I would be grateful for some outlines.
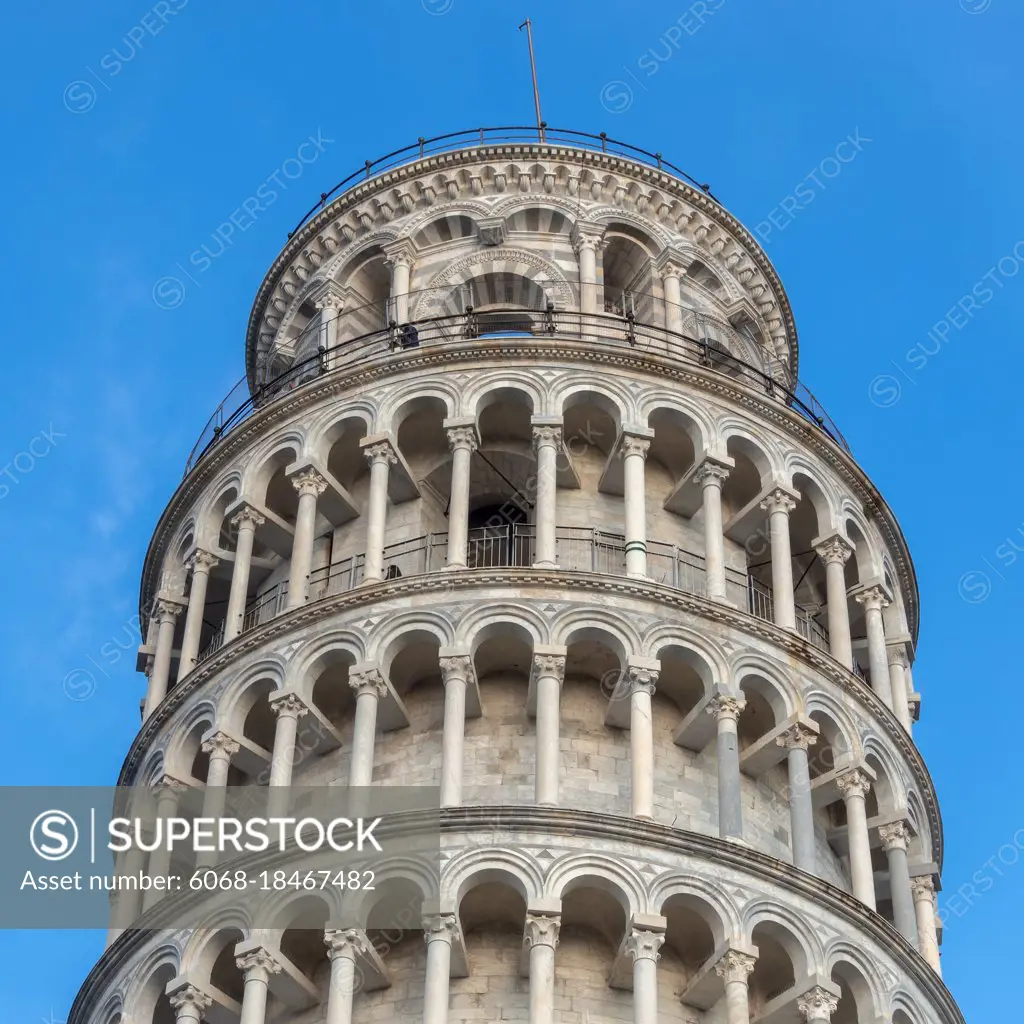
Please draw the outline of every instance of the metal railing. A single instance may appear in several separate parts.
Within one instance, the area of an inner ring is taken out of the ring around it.
[[[745,343],[741,335],[730,325],[700,311],[681,306],[681,330],[677,332],[659,324],[645,323],[611,305],[610,311],[589,313],[576,309],[506,307],[450,313],[414,321],[414,337],[396,323],[340,341],[329,348],[323,347],[248,393],[247,380],[239,381],[215,410],[190,453],[185,469],[186,477],[205,453],[257,410],[328,373],[351,371],[382,357],[399,362],[411,352],[442,346],[461,346],[491,339],[497,342],[510,336],[588,342],[596,348],[623,348],[709,368],[754,387],[770,398],[795,410],[849,453],[850,449],[841,432],[812,393],[799,382],[788,385],[734,353]],[[357,311],[336,317],[339,322]]]
[[[626,575],[625,534],[588,527],[560,526],[556,528],[556,563],[559,569],[591,572],[618,577]],[[531,524],[503,524],[469,529],[467,539],[467,568],[529,567],[535,562],[536,527]],[[647,542],[647,578],[685,593],[707,596],[705,557],[674,544],[655,540]],[[446,569],[448,532],[433,532],[384,547],[382,561],[384,580],[418,576]],[[364,581],[365,553],[357,553],[309,573],[309,599],[310,603],[355,589]],[[772,592],[766,584],[737,570],[726,568],[727,598],[737,607],[744,607],[752,616],[774,622]],[[288,584],[286,579],[250,601],[243,617],[242,632],[246,632],[282,613],[286,609]],[[797,606],[797,630],[804,638],[827,653],[829,649],[828,633],[810,610]],[[223,645],[223,624],[196,660],[201,663]]]
[[[312,217],[345,191],[386,171],[436,154],[476,148],[481,146],[520,143],[554,149],[566,147],[620,156],[670,173],[696,187],[718,203],[708,184],[699,182],[689,174],[663,158],[662,153],[653,153],[609,137],[603,132],[596,135],[571,129],[549,128],[544,124],[542,140],[537,126],[495,126],[464,130],[427,138],[421,137],[412,144],[393,151],[374,160],[366,160],[362,167],[345,177],[328,191],[321,194],[319,201],[305,213],[289,234],[289,239]]]

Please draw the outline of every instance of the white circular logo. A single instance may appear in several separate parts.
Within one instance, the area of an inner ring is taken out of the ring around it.
[[[74,819],[66,812],[58,810],[49,810],[37,816],[30,828],[30,841],[33,849],[40,857],[48,861],[57,861],[64,860],[74,852],[79,840],[79,831]]]

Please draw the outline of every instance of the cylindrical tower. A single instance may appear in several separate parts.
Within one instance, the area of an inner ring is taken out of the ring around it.
[[[953,1024],[963,1019],[940,979],[936,901],[943,837],[934,788],[911,734],[920,703],[911,675],[919,613],[914,573],[898,523],[814,398],[797,381],[797,334],[783,285],[756,240],[700,185],[655,155],[577,132],[492,129],[422,141],[343,181],[293,232],[259,289],[247,329],[245,385],[213,417],[156,529],[145,564],[141,601],[149,622],[139,661],[148,678],[143,725],[127,756],[120,784],[155,787],[165,809],[186,794],[229,784],[439,786],[443,852],[439,899],[430,898],[413,875],[386,880],[416,906],[415,926],[395,932],[363,926],[296,929],[256,929],[241,910],[187,930],[122,929],[154,909],[125,894],[116,902],[111,943],[74,1004],[71,1024],[478,1022],[689,1024]]]

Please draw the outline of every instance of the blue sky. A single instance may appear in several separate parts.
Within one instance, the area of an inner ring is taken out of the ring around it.
[[[214,4],[177,0],[161,5],[108,0],[101,5],[19,4],[8,9],[2,47],[5,227],[6,385],[0,409],[0,518],[8,580],[0,595],[5,784],[112,783],[137,725],[141,678],[134,673],[138,576],[149,536],[206,416],[242,372],[244,328],[255,289],[293,224],[318,195],[365,161],[427,134],[533,119],[525,38],[515,29],[530,9],[476,0],[378,0],[371,4]],[[1024,10],[1012,0],[911,0],[838,4],[793,0],[619,3],[544,1],[533,13],[545,118],[549,124],[608,134],[663,153],[699,179],[764,240],[791,296],[801,337],[801,375],[824,403],[902,522],[917,565],[923,613],[915,680],[925,699],[918,735],[946,815],[946,978],[969,1020],[992,1019],[1018,1003],[1016,928],[1024,909],[1022,806],[1017,770],[1016,672],[1024,562],[1024,486],[1019,473],[1021,406],[1017,348],[1024,297],[1019,52]],[[22,1024],[64,1019],[79,984],[102,948],[99,933],[0,933],[6,1019]],[[210,236],[306,139],[320,136],[323,150],[166,310],[154,302],[154,285]]]

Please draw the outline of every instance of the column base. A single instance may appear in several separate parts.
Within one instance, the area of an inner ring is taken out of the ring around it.
[[[381,577],[368,577],[360,581],[357,587],[363,587],[379,583],[383,581]]]
[[[466,564],[456,563],[449,563],[444,566],[442,571],[461,571],[469,569]]]
[[[649,577],[646,573],[628,572],[626,574],[627,578],[649,581]]]
[[[559,568],[556,562],[550,561],[537,561],[532,564],[532,568],[555,570]]]

